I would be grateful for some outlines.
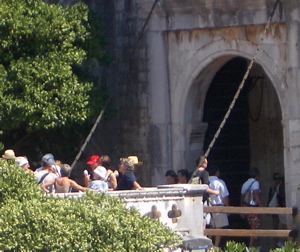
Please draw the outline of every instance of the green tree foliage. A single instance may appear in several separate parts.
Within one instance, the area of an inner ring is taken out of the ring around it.
[[[99,79],[91,73],[97,72],[93,67],[111,62],[104,49],[105,40],[102,34],[102,24],[99,17],[89,10],[87,5],[79,1],[71,6],[63,6],[59,4],[51,4],[41,0],[2,0],[0,7],[1,20],[0,26],[0,128],[3,132],[0,139],[4,144],[5,148],[13,148],[18,154],[27,155],[31,163],[39,161],[41,155],[46,152],[52,152],[59,158],[57,154],[63,154],[65,162],[72,162],[83,141],[88,134],[98,114],[110,96],[109,91],[99,87]],[[114,107],[108,105],[104,118],[115,113]],[[0,146],[1,151],[4,146]]]
[[[74,74],[73,67],[82,63],[87,56],[87,50],[92,42],[88,20],[88,7],[82,3],[64,7],[58,4],[49,4],[39,0],[3,0],[0,9],[1,20],[0,25],[0,99],[0,129],[5,130],[17,129],[25,125],[27,133],[39,129],[59,127],[71,123],[83,122],[90,115],[89,98],[88,94],[93,88],[92,82],[88,82]]]
[[[135,251],[156,252],[163,248],[171,248],[181,240],[168,228],[156,220],[141,216],[134,208],[126,209],[124,205],[119,198],[107,196],[106,194],[96,194],[91,192],[78,199],[66,198],[47,197],[40,191],[36,182],[30,174],[24,172],[21,168],[9,164],[4,160],[0,160],[0,172],[3,176],[1,180],[0,225],[0,251],[99,251],[108,252],[115,251],[122,252]]]

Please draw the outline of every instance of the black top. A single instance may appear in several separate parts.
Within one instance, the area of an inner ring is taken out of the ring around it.
[[[198,177],[201,182],[199,180],[199,184],[204,184],[209,185],[209,175],[208,171],[204,170],[198,170],[193,173],[193,177]],[[203,195],[203,202],[207,201],[207,200],[209,196],[209,194],[205,192]]]

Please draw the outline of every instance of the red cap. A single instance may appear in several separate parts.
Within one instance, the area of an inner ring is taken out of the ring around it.
[[[92,155],[87,163],[87,164],[92,165],[98,162],[99,158],[101,157],[97,155]]]

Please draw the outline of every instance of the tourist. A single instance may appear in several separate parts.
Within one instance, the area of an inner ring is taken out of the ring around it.
[[[191,184],[204,184],[208,186],[209,184],[209,174],[207,170],[206,170],[208,166],[208,161],[206,157],[202,156],[201,156],[196,159],[196,163],[197,167],[192,174],[190,179],[188,183]],[[219,195],[219,191],[207,187],[207,188],[203,194],[203,198],[202,199],[204,207],[208,205],[209,194],[217,196]],[[203,215],[204,219],[203,223],[204,229],[210,220],[210,215],[206,214]]]
[[[71,192],[72,189],[79,191],[84,191],[88,189],[87,187],[83,187],[79,185],[73,180],[72,181],[69,177],[71,169],[71,167],[67,164],[62,164],[61,169],[61,177],[57,178],[56,178],[53,180],[43,184],[41,184],[41,188],[44,192],[49,193],[51,192],[51,191],[46,188],[50,188],[54,187],[54,189],[52,192],[59,193],[67,193]]]
[[[143,188],[139,185],[133,172],[134,168],[134,164],[132,160],[130,160],[127,158],[121,158],[120,161],[119,168],[119,172],[121,172],[123,174],[121,179],[116,188],[116,190],[130,190],[135,189],[142,190]]]
[[[136,171],[138,167],[142,166],[143,164],[143,162],[139,161],[137,156],[128,156],[128,158],[130,161],[131,159],[134,165],[134,171]]]
[[[90,167],[92,172],[90,173],[92,174],[88,174],[87,170],[84,171],[84,182],[85,186],[97,191],[107,191],[108,189],[108,185],[106,181],[107,176],[107,172],[106,168],[99,164],[99,161],[101,164],[100,156],[98,155],[92,155],[87,163]]]
[[[209,168],[209,187],[210,189],[219,191],[219,195],[210,195],[210,200],[209,205],[214,206],[229,206],[229,193],[227,187],[225,183],[222,179],[219,178],[220,174],[220,170],[218,166],[214,165],[210,167]],[[210,224],[210,227],[215,228],[228,228],[229,225],[228,216],[226,213],[212,213]],[[216,234],[214,244],[218,248],[221,240],[221,236]]]
[[[177,174],[176,174],[174,170],[169,170],[165,173],[166,181],[167,179],[167,184],[177,184],[178,182]]]
[[[15,152],[11,149],[7,149],[2,156],[3,159],[7,160],[8,163],[13,164],[16,157],[15,156]]]
[[[273,197],[276,197],[276,199],[274,200],[278,201],[277,198],[279,185],[281,184],[281,175],[277,172],[275,172],[272,177],[273,183],[273,184],[269,189],[268,202],[268,206],[270,206],[271,202],[273,199]],[[277,214],[272,214],[273,229],[279,229],[279,218]],[[272,207],[276,207],[279,205],[277,204]]]
[[[257,206],[262,207],[262,204],[260,198],[260,185],[258,180],[260,172],[259,172],[258,168],[252,168],[249,172],[249,179],[242,185],[241,194],[241,205],[244,206],[256,207]],[[258,229],[260,225],[260,221],[258,215],[256,214],[247,214],[247,220],[251,229]],[[256,237],[250,237],[249,246],[249,247],[258,246],[258,238]]]
[[[108,155],[102,155],[99,160],[98,164],[101,165],[106,168],[106,177],[105,179],[108,184],[109,191],[110,190],[114,190],[117,186],[117,180],[115,175],[111,169],[111,161]]]
[[[54,156],[50,153],[43,155],[41,162],[41,167],[35,170],[34,174],[36,177],[38,184],[44,184],[50,181],[52,181],[61,176],[60,171],[60,167],[56,166],[55,163]],[[53,190],[53,186],[47,188],[51,193]]]
[[[189,173],[187,169],[182,169],[177,171],[177,175],[178,183],[180,184],[184,184],[188,183],[189,179]]]
[[[27,158],[28,157],[23,156],[19,156],[15,158],[15,163],[25,170],[27,172],[33,173],[33,172],[30,168],[29,162]]]
[[[208,159],[203,156],[199,156],[196,161],[197,167],[193,173],[192,174],[190,179],[188,183],[193,184],[204,184],[209,185],[209,174],[207,170],[206,170],[208,166]],[[209,194],[215,195],[217,196],[219,195],[219,191],[218,190],[214,190],[208,187],[203,195],[203,202],[206,202],[208,198]]]

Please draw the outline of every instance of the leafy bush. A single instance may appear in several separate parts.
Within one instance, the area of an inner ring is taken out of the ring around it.
[[[4,159],[0,159],[0,206],[7,203],[10,200],[14,200],[22,202],[22,201],[42,197],[42,193],[40,191],[35,178],[31,173],[25,173],[23,169],[18,167],[13,163]]]
[[[148,217],[142,217],[134,208],[126,209],[119,198],[110,197],[105,194],[97,194],[89,192],[79,199],[66,198],[46,197],[39,190],[34,179],[20,169],[13,165],[8,164],[1,160],[1,165],[0,172],[6,176],[2,181],[1,192],[4,196],[2,200],[2,206],[0,209],[1,220],[0,218],[0,251],[100,251],[104,252],[119,251],[159,251],[159,249],[164,247],[171,248],[181,240],[168,228],[159,222]],[[4,192],[6,187],[9,191],[6,195]]]
[[[296,242],[295,242],[287,241],[289,242],[285,242],[282,248],[278,248],[273,250],[270,250],[270,252],[300,252],[300,251],[299,247],[298,249],[297,246]]]
[[[228,241],[223,251],[221,248],[216,248],[215,247],[214,252],[254,252],[258,252],[260,251],[256,248],[247,248],[245,244],[243,243],[238,243],[234,241]],[[282,248],[278,248],[268,251],[271,252],[300,252],[300,249],[297,249],[297,247],[296,242],[287,241],[289,242],[285,242],[283,247]]]

